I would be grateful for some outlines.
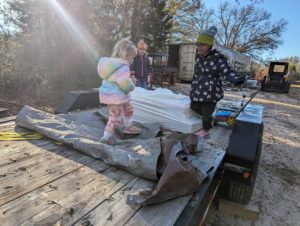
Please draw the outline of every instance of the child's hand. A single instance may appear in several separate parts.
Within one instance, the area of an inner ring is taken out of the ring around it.
[[[152,85],[152,75],[148,75],[147,80],[148,88],[150,89]]]
[[[135,85],[137,85],[138,80],[133,76],[131,76],[131,78]]]

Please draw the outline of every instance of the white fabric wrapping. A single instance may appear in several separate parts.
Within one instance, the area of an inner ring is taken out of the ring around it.
[[[202,126],[201,117],[195,113],[190,109],[190,101],[189,97],[181,94],[174,94],[171,90],[163,88],[159,88],[155,90],[148,90],[141,88],[137,87],[131,94],[132,103],[134,110],[133,120],[138,122],[145,123],[153,123],[157,122],[160,124],[161,128],[180,132],[185,133],[192,133],[198,131]]]

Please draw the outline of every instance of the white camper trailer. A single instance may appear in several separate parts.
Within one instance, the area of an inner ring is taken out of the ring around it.
[[[191,81],[192,79],[194,68],[196,49],[194,44],[174,44],[169,46],[169,51],[168,53],[169,57],[168,61],[168,65],[175,67],[178,67],[178,72],[177,79],[181,81]],[[251,61],[251,57],[248,56],[223,46],[216,44],[212,48],[217,50],[227,57],[229,65],[237,71],[237,72],[245,74],[250,72]]]

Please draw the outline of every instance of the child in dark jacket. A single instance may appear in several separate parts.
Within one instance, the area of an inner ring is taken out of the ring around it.
[[[150,84],[151,75],[151,71],[149,59],[146,52],[147,48],[147,47],[146,43],[142,40],[140,40],[137,45],[138,54],[137,55],[134,59],[134,60],[131,66],[131,75],[136,81],[136,85],[137,87],[141,87],[146,89]]]
[[[199,35],[196,43],[197,51],[194,69],[193,82],[192,80],[190,95],[191,103],[190,108],[197,113],[202,116],[202,122],[203,128],[199,131],[198,135],[202,137],[208,136],[208,132],[212,127],[212,115],[215,109],[216,103],[224,97],[222,81],[226,80],[238,86],[244,82],[244,78],[238,75],[235,71],[230,68],[224,55],[223,55],[216,50],[212,49],[214,42],[214,38],[217,31],[216,27],[211,27]]]

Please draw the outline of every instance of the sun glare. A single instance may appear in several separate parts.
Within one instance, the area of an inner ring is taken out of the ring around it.
[[[98,58],[98,54],[97,49],[92,45],[93,41],[92,37],[91,36],[75,19],[64,9],[60,3],[55,0],[47,0],[48,2],[55,11],[60,18],[62,22],[67,27],[65,28],[69,29],[79,43],[87,50],[89,54],[91,54],[93,58],[97,59]]]

